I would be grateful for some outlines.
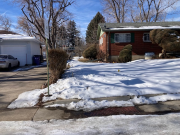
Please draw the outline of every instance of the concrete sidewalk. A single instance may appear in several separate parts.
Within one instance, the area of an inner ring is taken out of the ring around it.
[[[0,112],[0,121],[40,121],[54,119],[66,119],[77,118],[81,118],[81,114],[82,115],[87,112],[79,111],[72,111],[62,108],[50,108],[36,107],[32,107],[32,108],[12,109],[4,109],[4,110]],[[146,105],[135,105],[135,108],[142,114],[155,114],[171,112],[176,112],[180,111],[180,100],[178,100],[174,101],[160,102],[156,104]],[[92,99],[96,101],[106,100],[110,101],[114,100],[121,101],[123,100],[126,101],[133,98],[132,96],[124,96],[120,97],[114,97],[102,98],[98,98]],[[58,100],[42,104],[45,106],[45,105],[58,104],[66,104],[72,102],[77,102],[80,100],[76,99],[70,99],[66,100]],[[149,97],[153,96],[157,96],[155,95],[143,95]],[[74,114],[78,116],[79,117],[73,117]],[[124,108],[122,107],[121,107],[122,109]]]
[[[6,109],[9,104],[18,97],[21,93],[35,89],[40,89],[42,85],[47,79],[47,74],[46,67],[38,67],[40,68],[35,68],[27,71],[9,72],[0,72],[0,109],[0,113],[2,109]]]
[[[7,106],[18,97],[21,93],[35,89],[40,89],[42,85],[47,79],[47,71],[46,73],[47,68],[45,67],[38,67],[40,68],[36,68],[26,71],[16,71],[18,72],[6,71],[4,70],[0,72],[0,120],[30,120],[30,118],[34,115],[38,108],[22,109],[7,109]],[[28,67],[26,67],[25,67],[21,69],[23,69]]]

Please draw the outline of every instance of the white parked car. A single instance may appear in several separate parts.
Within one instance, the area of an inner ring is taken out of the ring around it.
[[[17,59],[18,58],[14,58],[14,57],[10,55],[8,55],[4,54],[6,55],[0,54],[0,68],[6,68],[11,69],[11,67],[17,67],[21,64],[20,63]]]

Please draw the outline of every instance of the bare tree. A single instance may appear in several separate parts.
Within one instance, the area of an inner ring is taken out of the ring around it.
[[[22,16],[18,18],[18,23],[16,28],[29,35],[29,36],[33,36],[37,38],[38,39],[40,38],[35,36],[37,35],[35,34],[31,31],[36,31],[36,28],[32,26],[34,25],[30,25],[32,24],[27,20],[25,16]]]
[[[126,18],[126,13],[127,15],[130,0],[101,0],[101,3],[103,7],[103,10],[106,15],[106,16],[111,17],[113,17],[116,21],[116,22],[120,23],[124,23]]]
[[[12,26],[12,22],[10,18],[9,18],[5,15],[0,15],[0,24],[3,30],[5,30],[9,31],[11,26]]]
[[[163,21],[165,20],[168,13],[168,10],[173,9],[174,9],[178,0],[137,0],[137,4],[136,2],[133,3],[137,6],[131,7],[131,15],[133,22],[152,22]]]
[[[118,23],[122,23],[132,20],[130,21],[137,22],[152,22],[163,21],[165,20],[167,15],[168,15],[168,11],[176,8],[176,4],[180,1],[178,0],[101,0],[101,1],[106,17],[114,18]]]
[[[76,40],[77,44],[76,42],[77,46],[75,46],[75,48],[74,52],[80,56],[82,56],[83,51],[87,48],[85,41],[85,38],[83,36],[81,37],[76,38]]]
[[[64,22],[68,20],[70,16],[70,14],[67,10],[67,7],[74,3],[74,1],[72,0],[13,0],[16,2],[20,2],[22,7],[22,11],[26,20],[25,20],[21,18],[19,21],[19,23],[22,21],[24,25],[24,28],[30,28],[30,31],[27,31],[28,33],[32,35],[32,34],[44,41],[45,41],[44,30],[44,21],[45,19],[48,20],[49,28],[49,37],[48,41],[50,49],[51,48],[56,48],[57,37],[57,33],[60,25]]]

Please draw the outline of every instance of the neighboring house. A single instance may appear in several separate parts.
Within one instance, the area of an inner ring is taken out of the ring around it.
[[[100,23],[98,26],[98,30],[97,35],[99,40],[99,44],[100,50],[105,53],[103,54],[108,54],[110,60],[113,61],[117,61],[117,60],[119,53],[125,45],[130,44],[131,44],[133,49],[132,51],[132,55],[133,59],[135,59],[144,58],[144,54],[147,52],[154,52],[157,56],[162,50],[163,49],[156,44],[152,44],[149,38],[149,32],[154,29],[170,29],[177,30],[180,34],[180,22],[152,22],[144,23],[146,22],[142,23]]]
[[[4,34],[0,34],[0,38],[2,38],[1,42],[0,43],[0,54],[8,54],[13,56],[19,60],[20,62],[20,66],[23,66],[27,64],[33,64],[33,60],[32,59],[34,55],[41,55],[41,47],[42,43],[38,40],[33,37],[26,36],[18,34]],[[1,30],[0,32],[1,33]]]

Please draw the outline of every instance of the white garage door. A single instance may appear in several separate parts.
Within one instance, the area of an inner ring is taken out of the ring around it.
[[[26,50],[26,45],[2,45],[1,48],[1,53],[3,54],[7,54],[11,55],[16,58],[20,61],[20,66],[24,66],[26,63],[26,53],[27,55]]]

